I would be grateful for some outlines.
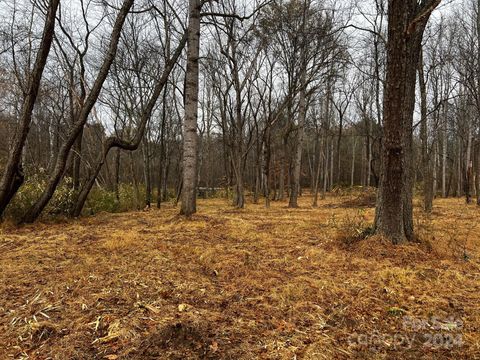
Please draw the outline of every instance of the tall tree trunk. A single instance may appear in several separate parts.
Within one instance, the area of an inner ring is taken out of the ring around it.
[[[180,213],[188,217],[196,212],[197,165],[198,147],[197,123],[198,109],[199,73],[200,24],[201,0],[190,0],[189,3],[188,47],[187,56],[187,64],[185,86],[185,117],[183,129],[183,172],[182,201]]]
[[[145,206],[148,208],[152,207],[151,206],[151,202],[152,190],[151,179],[150,158],[148,142],[148,139],[144,137],[142,152],[144,163],[144,179],[146,188],[145,191]]]
[[[15,133],[12,148],[10,149],[4,173],[0,182],[0,219],[6,208],[24,181],[24,177],[22,159],[22,154],[30,128],[33,110],[38,94],[41,80],[50,50],[54,35],[55,29],[56,14],[60,0],[50,0],[48,6],[43,32],[42,38],[33,69],[29,76],[27,88],[22,106],[20,120],[20,126]]]
[[[456,191],[455,196],[457,197],[461,197],[462,191],[461,192],[463,178],[462,171],[462,140],[460,136],[461,135],[458,135],[457,140],[457,153],[456,166],[457,164],[456,171],[457,174],[456,179],[457,177]]]
[[[293,174],[292,174],[289,203],[289,208],[298,208],[298,197],[301,184],[301,165],[304,135],[304,130],[306,118],[307,106],[306,101],[307,79],[306,81],[307,73],[307,40],[305,30],[307,18],[307,14],[309,10],[309,1],[305,0],[303,3],[303,12],[301,28],[300,27],[301,35],[300,59],[301,63],[300,76],[299,112],[299,114],[295,146],[295,151],[293,161]]]
[[[413,239],[413,183],[414,179],[413,150],[413,117],[415,102],[416,73],[424,30],[431,12],[439,4],[440,0],[432,0],[418,4],[416,0],[389,0],[388,7],[388,34],[386,83],[384,95],[384,130],[382,148],[381,178],[376,211],[375,225],[376,233],[387,236],[395,245]]]
[[[288,166],[287,152],[288,152],[287,148],[288,144],[288,136],[287,134],[283,134],[282,139],[281,156],[279,160],[280,160],[280,167],[278,187],[277,200],[282,201],[285,199],[285,171]]]
[[[324,155],[323,172],[323,179],[322,194],[321,198],[325,200],[326,194],[328,190],[329,168],[328,163],[329,165],[329,140],[328,135],[329,134],[325,133],[325,144],[323,152],[324,152],[325,156]]]
[[[329,190],[332,191],[334,186],[334,162],[335,156],[334,151],[335,145],[334,147],[334,142],[333,135],[330,144],[330,157],[329,155],[330,163],[330,168],[329,173],[330,177],[329,182]]]
[[[318,207],[318,196],[320,188],[321,172],[322,167],[324,159],[323,151],[324,151],[323,147],[324,139],[323,135],[320,134],[316,137],[320,136],[321,138],[320,142],[317,149],[317,160],[315,176],[314,193],[314,197],[312,206],[314,207]]]
[[[112,32],[109,47],[105,58],[100,69],[94,84],[81,109],[75,123],[68,133],[65,141],[60,149],[54,170],[49,179],[46,187],[39,198],[27,212],[21,221],[28,223],[34,222],[41,213],[52,197],[64,173],[67,160],[71,149],[77,138],[83,129],[88,117],[96,102],[116,55],[119,41],[125,20],[135,0],[125,0],[116,19]]]
[[[472,145],[473,141],[472,136],[472,124],[470,123],[470,119],[468,119],[467,140],[467,144],[465,160],[465,179],[464,183],[465,189],[466,204],[470,204],[472,200],[472,192],[473,172],[472,149]]]
[[[423,177],[423,186],[424,210],[428,213],[432,212],[433,202],[433,180],[431,162],[431,155],[429,151],[428,136],[427,100],[427,92],[424,71],[423,56],[423,52],[421,52],[419,57],[418,66],[418,74],[421,104],[421,117],[420,128],[421,150],[422,173]]]
[[[475,181],[476,195],[476,199],[477,205],[479,205],[480,207],[480,141],[477,141],[475,148],[475,155],[474,153],[475,162],[474,166],[475,168]]]
[[[158,158],[159,162],[158,164],[159,168],[158,167],[157,190],[157,208],[159,209],[161,208],[162,196],[163,175],[165,163],[164,159],[165,155],[165,130],[167,118],[166,113],[167,109],[166,105],[167,97],[167,93],[168,87],[166,83],[163,92],[162,115],[160,141],[160,153]]]
[[[263,173],[264,184],[265,202],[265,207],[268,208],[270,207],[270,187],[271,179],[270,181],[271,151],[271,143],[270,124],[267,124],[265,131],[264,152]]]
[[[447,102],[443,102],[442,107],[442,196],[444,199],[447,195],[446,186],[446,179],[447,161],[448,139],[447,133],[448,129],[447,124],[448,119],[447,114]]]
[[[298,199],[299,189],[301,185],[300,181],[301,179],[301,166],[304,132],[305,121],[306,117],[306,77],[305,70],[302,70],[302,82],[300,94],[299,105],[299,116],[297,133],[297,137],[295,145],[295,149],[293,169],[293,175],[291,181],[289,204],[289,208],[298,208]]]
[[[352,187],[352,189],[354,185],[355,169],[355,163],[356,147],[357,139],[354,135],[353,140],[352,158],[351,167],[351,172],[350,187]]]
[[[82,147],[83,137],[83,128],[75,142],[74,146],[73,161],[73,186],[75,190],[78,190],[80,186],[81,158]]]

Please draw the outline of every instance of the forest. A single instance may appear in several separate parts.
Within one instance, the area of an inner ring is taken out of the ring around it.
[[[480,353],[480,0],[0,0],[0,359],[478,359]]]

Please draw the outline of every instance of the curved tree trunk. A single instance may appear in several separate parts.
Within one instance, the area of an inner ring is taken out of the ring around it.
[[[89,194],[102,167],[105,162],[109,152],[113,148],[118,148],[123,150],[132,151],[138,149],[145,132],[146,126],[151,116],[156,103],[168,80],[169,76],[182,52],[185,46],[187,38],[185,33],[172,57],[168,61],[165,66],[163,73],[156,85],[152,95],[147,104],[141,116],[140,125],[132,141],[129,142],[115,137],[111,137],[107,139],[103,147],[103,150],[96,164],[93,172],[82,188],[79,194],[71,213],[72,216],[79,217]]]
[[[54,170],[48,181],[47,186],[40,197],[28,211],[21,221],[28,223],[34,222],[41,213],[52,197],[63,176],[70,151],[77,138],[82,131],[90,113],[96,102],[105,81],[107,77],[111,66],[115,58],[122,29],[126,18],[135,0],[125,0],[115,22],[112,32],[108,51],[96,79],[91,91],[87,97],[84,104],[80,110],[77,120],[67,135],[65,141],[61,147],[59,152]]]
[[[42,38],[33,69],[30,75],[26,95],[22,105],[19,130],[17,129],[9,155],[3,176],[0,182],[0,219],[5,209],[24,181],[23,167],[22,162],[22,154],[30,128],[32,117],[32,113],[37,97],[43,73],[51,47],[55,30],[55,19],[60,0],[50,0],[49,2]]]

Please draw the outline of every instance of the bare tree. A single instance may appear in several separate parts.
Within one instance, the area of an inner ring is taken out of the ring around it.
[[[49,179],[46,187],[42,194],[39,198],[26,213],[21,221],[29,223],[35,221],[41,213],[52,197],[63,175],[70,150],[83,129],[88,117],[96,102],[114,60],[116,54],[123,25],[128,14],[135,0],[125,0],[118,14],[112,30],[110,42],[108,50],[93,86],[78,114],[77,118],[69,132],[65,141],[59,151],[55,167],[52,174]]]
[[[56,13],[59,5],[59,0],[50,0],[48,4],[46,16],[42,38],[34,66],[29,76],[26,90],[21,112],[20,126],[16,133],[11,150],[10,149],[7,164],[0,183],[0,217],[2,216],[5,209],[24,181],[22,161],[22,154],[29,131],[32,118],[32,113],[37,97],[43,73],[52,44],[55,30]]]
[[[189,21],[187,33],[187,64],[185,84],[185,117],[183,135],[183,186],[182,193],[181,214],[188,217],[196,213],[197,170],[197,149],[198,139],[197,128],[198,106],[199,76],[200,27],[202,0],[189,0]]]

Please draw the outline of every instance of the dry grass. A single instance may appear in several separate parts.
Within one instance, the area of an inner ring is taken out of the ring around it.
[[[425,217],[419,208],[416,215],[420,244],[394,247],[381,238],[371,237],[361,241],[345,241],[358,236],[373,219],[373,209],[365,202],[356,195],[329,197],[315,209],[310,207],[311,199],[305,195],[299,209],[287,209],[285,203],[273,203],[272,208],[249,204],[245,210],[233,210],[225,200],[204,200],[199,202],[199,214],[189,221],[176,216],[178,210],[170,207],[152,211],[122,214],[107,214],[60,224],[44,223],[17,229],[6,225],[0,232],[0,359],[7,359],[317,359],[480,359],[480,262],[479,209],[454,199],[436,201],[433,215]],[[431,322],[432,317],[442,320],[453,318],[462,321],[463,327],[453,328],[447,322],[443,330],[405,328],[405,316]],[[461,335],[464,342],[450,348],[425,346],[424,335],[436,331],[443,336]],[[408,348],[390,341],[395,333],[416,338]],[[355,341],[354,333],[381,339],[366,344]]]

